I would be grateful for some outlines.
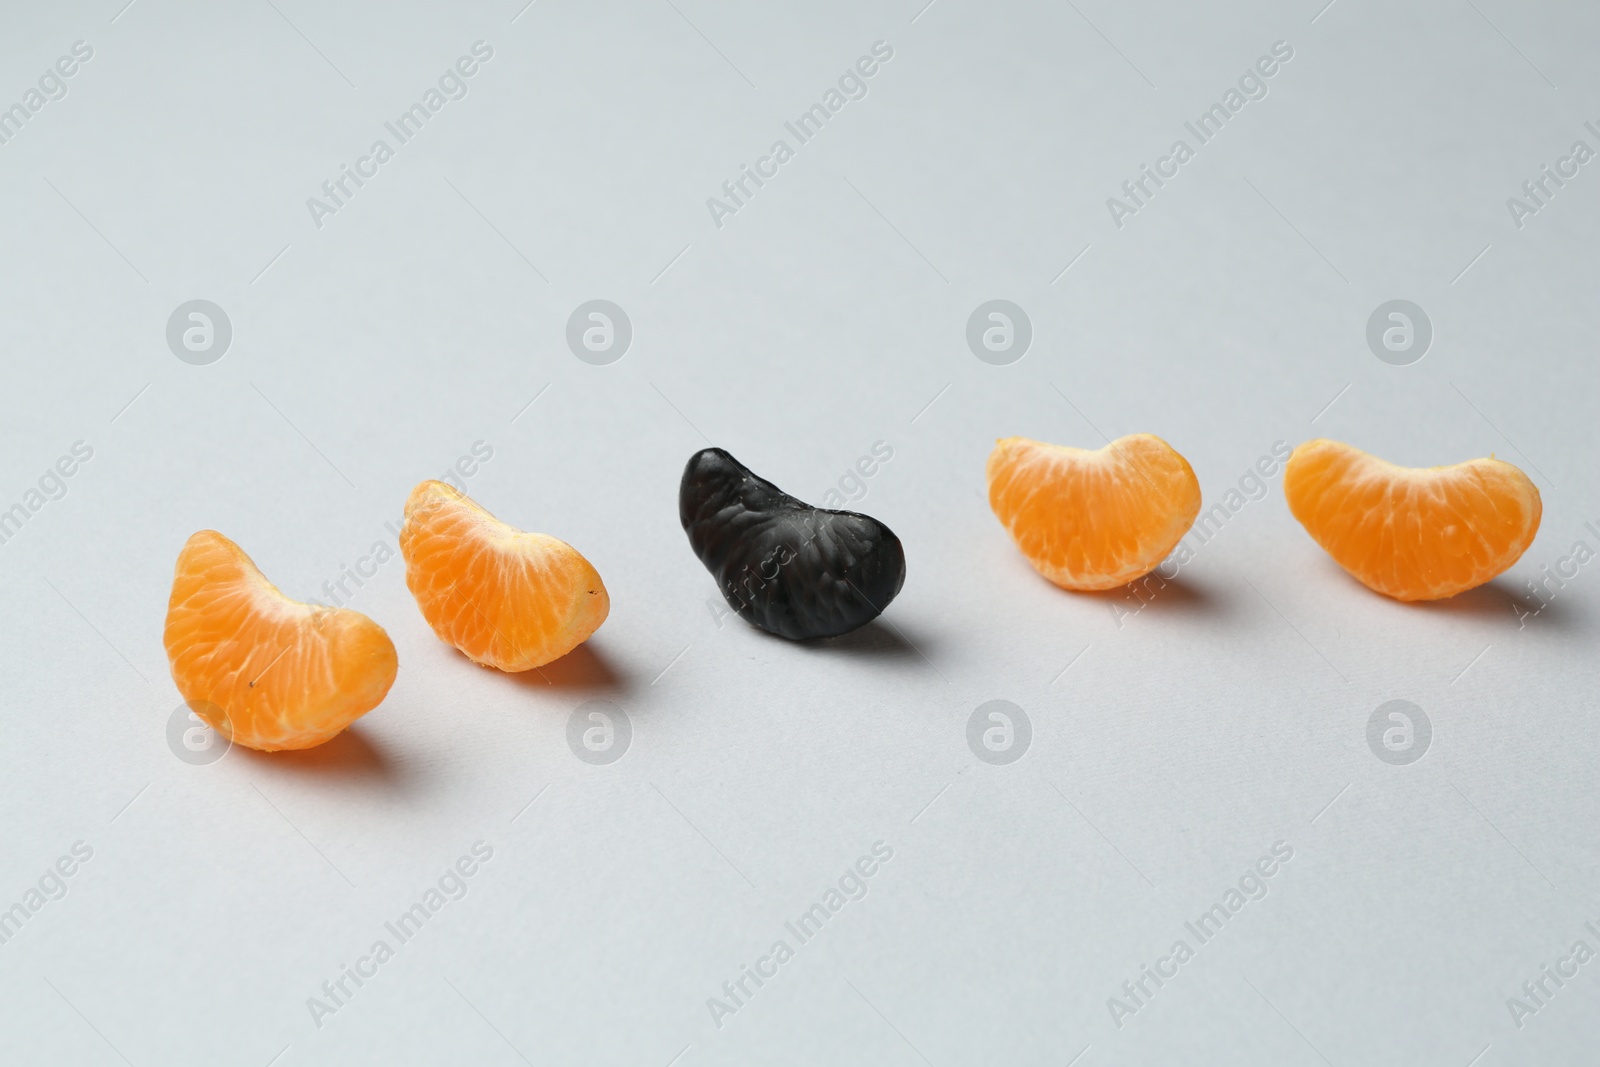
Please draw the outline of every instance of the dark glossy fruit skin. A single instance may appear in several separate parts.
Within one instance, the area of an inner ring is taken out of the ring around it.
[[[698,557],[711,573],[730,606],[750,623],[773,634],[797,640],[843,635],[876,618],[903,586],[906,562],[900,540],[886,525],[864,514],[813,508],[757,476],[720,448],[707,448],[695,454],[686,465],[680,488],[680,520]]]

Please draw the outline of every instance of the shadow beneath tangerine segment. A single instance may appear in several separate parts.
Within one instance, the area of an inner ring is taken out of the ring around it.
[[[1205,584],[1182,574],[1170,579],[1161,577],[1156,571],[1144,577],[1111,590],[1075,592],[1070,595],[1089,598],[1103,603],[1119,623],[1130,616],[1148,612],[1152,614],[1206,614],[1216,616],[1226,612],[1227,598]]]
[[[1514,608],[1518,602],[1506,580],[1498,578],[1472,589],[1441,600],[1402,601],[1371,589],[1325,555],[1317,561],[1319,575],[1351,596],[1374,598],[1379,602],[1402,609],[1465,619],[1493,619],[1499,616],[1514,625],[1517,617]]]
[[[504,675],[520,684],[537,689],[588,691],[614,694],[624,692],[631,688],[631,682],[627,675],[614,666],[601,649],[586,641],[561,658],[535,669]]]
[[[1564,629],[1576,622],[1571,600],[1562,600],[1558,591],[1553,595],[1545,589],[1543,601],[1531,595],[1521,595],[1510,579],[1500,576],[1483,585],[1442,600],[1409,602],[1403,605],[1407,608],[1448,617],[1465,618],[1502,619],[1512,628],[1531,628],[1535,626]]]
[[[280,773],[335,778],[345,782],[366,780],[380,782],[392,782],[397,774],[397,766],[357,723],[323,744],[309,749],[275,752],[261,752],[236,745],[229,753],[229,758],[241,753],[254,766]]]

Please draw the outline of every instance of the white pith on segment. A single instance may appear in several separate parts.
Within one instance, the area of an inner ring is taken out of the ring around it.
[[[1074,590],[1109,590],[1149,573],[1170,553],[1190,527],[1199,511],[1200,493],[1192,469],[1170,445],[1151,434],[1127,435],[1095,451],[1016,438],[999,441],[988,465],[991,504],[1030,563],[1052,583]],[[1022,526],[1021,517],[1035,504],[1047,504],[1053,521]],[[1016,499],[1006,499],[1018,482],[1025,486]],[[1152,507],[1159,510],[1160,522],[1149,522]]]
[[[274,586],[238,546],[212,530],[193,535],[181,553],[166,622],[165,641],[175,680],[182,677],[181,694],[211,726],[233,741],[266,751],[310,747],[328,740],[382,701],[393,681],[396,665],[394,650],[382,628],[366,616],[348,609],[334,609],[293,601]]]
[[[1444,466],[1413,468],[1400,466],[1339,442],[1321,439],[1297,446],[1285,469],[1285,488],[1293,514],[1338,564],[1371,589],[1402,600],[1443,599],[1483,584],[1513,565],[1534,539],[1543,511],[1538,490],[1520,469],[1492,457]],[[1486,522],[1473,516],[1486,510],[1492,517]]]
[[[593,633],[608,612],[609,598],[594,568],[571,545],[545,534],[521,531],[495,517],[476,502],[443,483],[427,482],[417,487],[410,497],[400,545],[406,560],[407,582],[424,616],[439,637],[478,663],[513,673],[537,668],[567,653]],[[488,649],[469,651],[470,638],[487,626],[490,632]]]

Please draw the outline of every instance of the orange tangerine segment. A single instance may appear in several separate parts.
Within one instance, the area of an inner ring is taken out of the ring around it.
[[[1097,450],[1088,450],[1013,437],[998,441],[986,464],[990,506],[1034,568],[1056,585],[1072,590],[1107,590],[1137,579],[1155,568],[1179,542],[1197,517],[1201,501],[1199,484],[1189,463],[1165,441],[1148,433],[1125,436]]]
[[[593,634],[609,614],[609,596],[598,572],[580,552],[558,538],[520,530],[496,518],[472,499],[443,482],[428,480],[418,485],[407,500],[400,542],[408,585],[426,621],[440,638],[479,664],[510,672],[530,670],[567,654]]]
[[[1371,589],[1406,602],[1448,597],[1485,583],[1514,564],[1534,540],[1543,512],[1538,489],[1518,467],[1492,457],[1432,468],[1401,467],[1342,443],[1318,438],[1297,446],[1285,466],[1283,487],[1291,511],[1316,542],[1348,572]]]
[[[191,536],[178,557],[163,637],[174,681],[185,700],[219,733],[237,743],[265,751],[310,748],[332,738],[383,700],[397,675],[397,654],[386,632],[368,617],[350,609],[332,609],[291,600],[270,583],[240,547],[221,534],[207,529]]]

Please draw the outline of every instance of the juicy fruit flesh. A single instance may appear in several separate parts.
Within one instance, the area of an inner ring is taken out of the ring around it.
[[[833,637],[855,630],[878,616],[904,585],[905,553],[897,536],[882,522],[860,513],[813,508],[751,472],[723,449],[709,448],[696,453],[686,465],[679,490],[680,521],[697,556],[715,578],[725,600],[736,613],[760,629],[793,640]]]
[[[307,748],[324,743],[381,702],[395,679],[398,663],[394,646],[383,629],[366,616],[348,609],[328,609],[291,600],[273,586],[239,547],[216,531],[202,531],[189,538],[177,561],[164,634],[172,675],[181,695],[215,730],[239,744],[266,751]]]
[[[1335,561],[1369,588],[1404,601],[1445,598],[1483,584],[1513,565],[1534,540],[1542,514],[1541,495],[1527,476],[1513,465],[1492,458],[1433,468],[1403,468],[1338,442],[1320,439],[1297,446],[1284,469],[1284,490],[1292,513]]]
[[[1199,485],[1188,462],[1169,445],[1153,435],[1141,434],[1122,437],[1095,451],[1013,437],[998,441],[986,467],[990,505],[1030,563],[1048,580],[1069,590],[1088,591],[1112,589],[1149,573],[1171,552],[1196,519],[1201,501]]]
[[[407,500],[400,542],[408,585],[426,621],[439,637],[479,664],[514,673],[536,668],[563,656],[591,636],[609,614],[609,596],[595,568],[576,549],[554,537],[519,530],[499,520],[467,496],[439,481],[418,484]]]

